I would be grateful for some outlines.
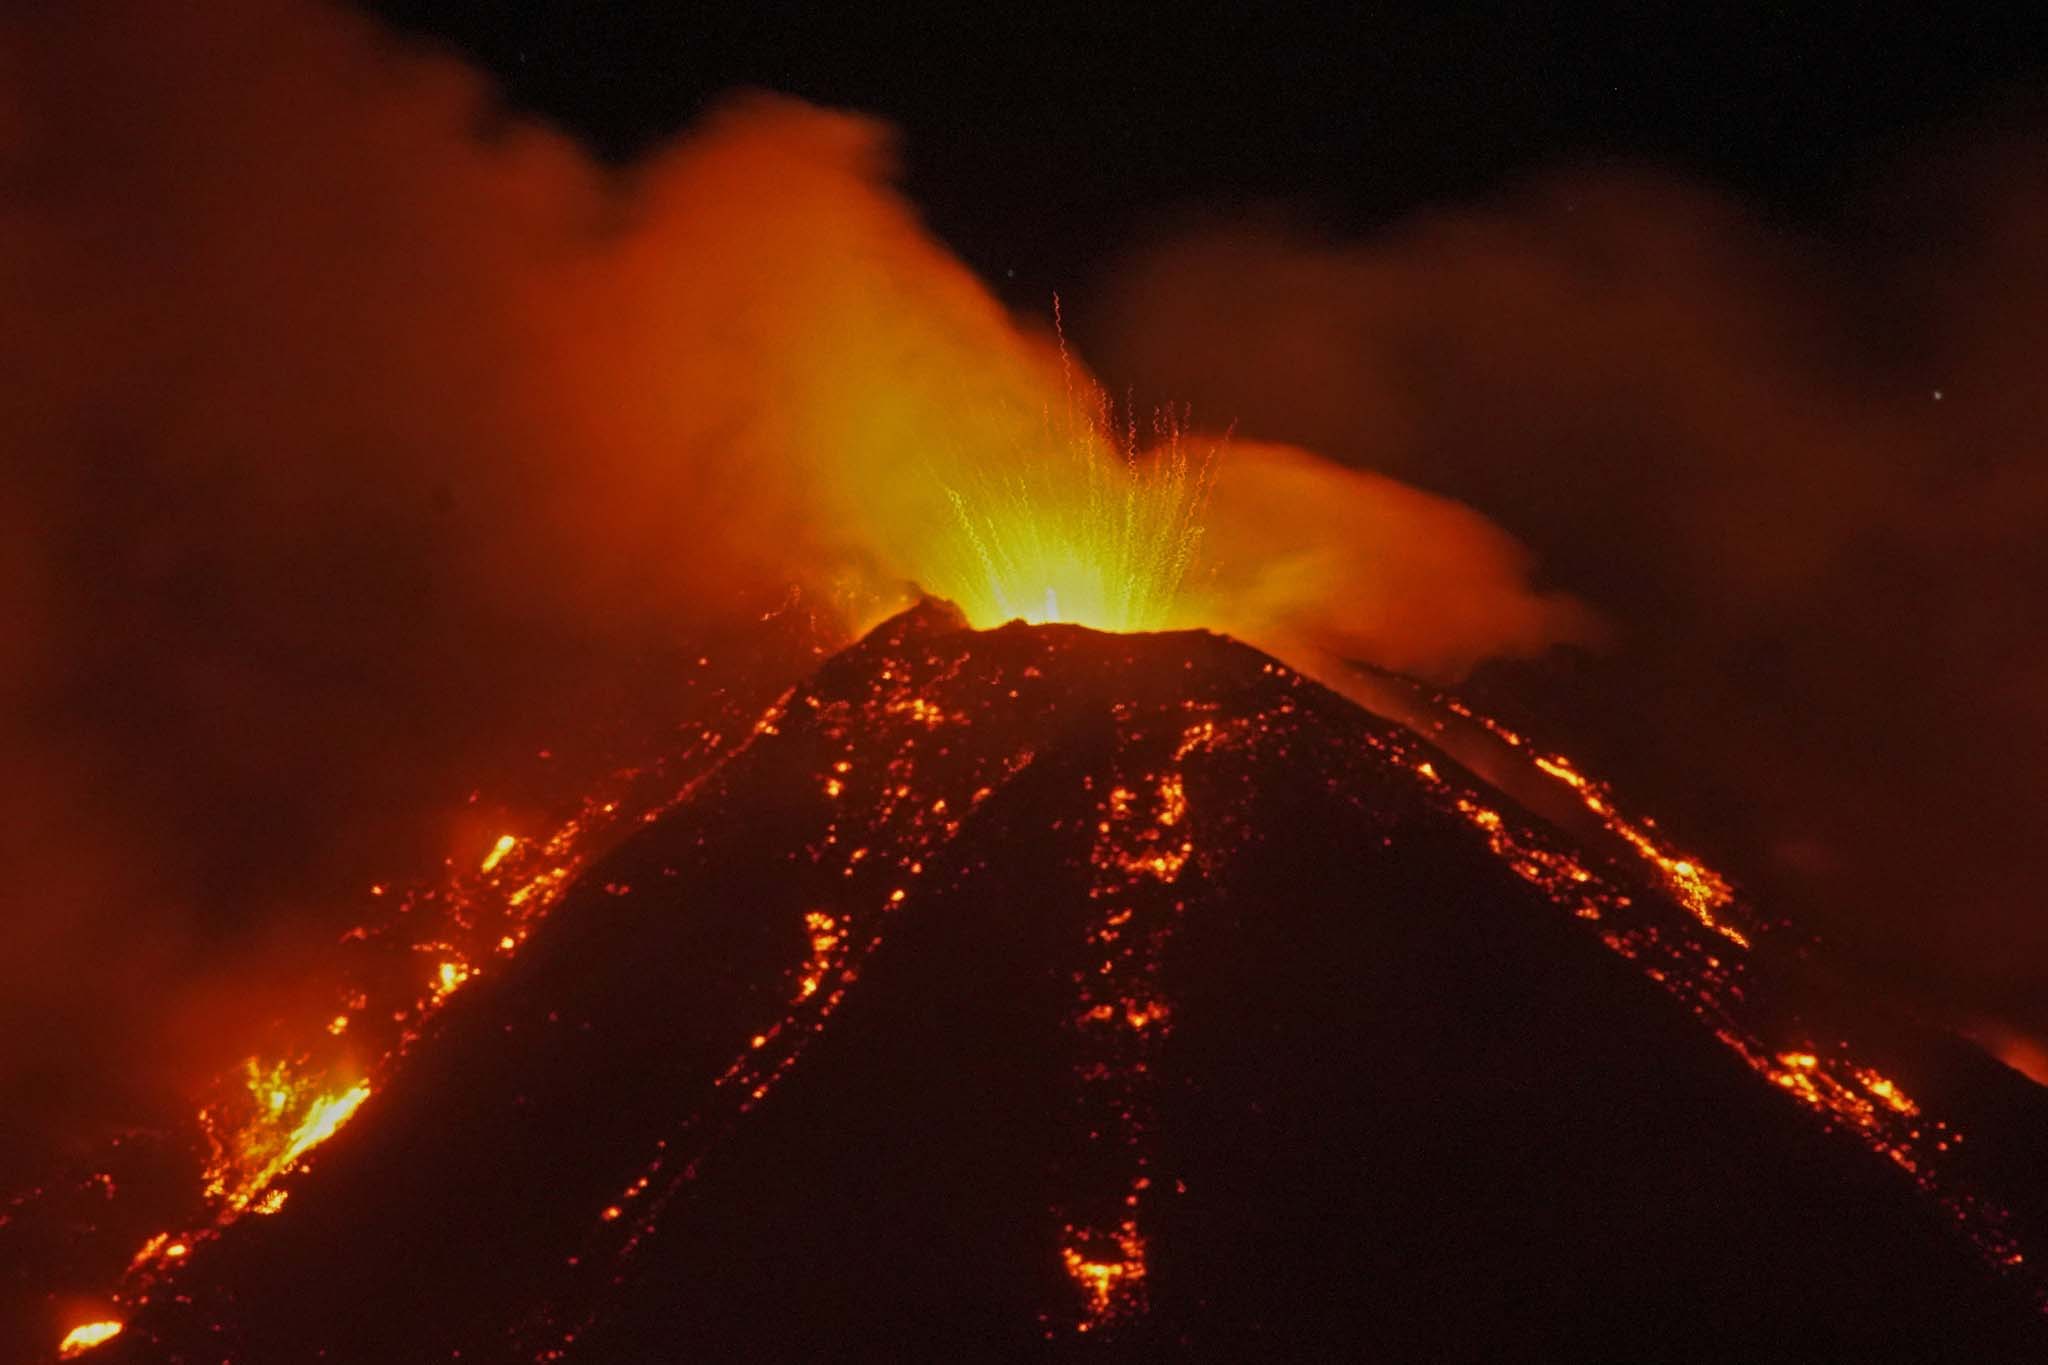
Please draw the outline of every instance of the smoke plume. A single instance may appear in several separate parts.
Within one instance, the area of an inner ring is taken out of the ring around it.
[[[239,1028],[264,1013],[275,951],[330,936],[369,883],[481,851],[462,799],[591,714],[655,717],[707,643],[742,636],[791,583],[849,630],[910,579],[943,593],[936,542],[958,530],[947,491],[1048,456],[1042,436],[1090,385],[1041,324],[1019,324],[930,237],[895,190],[888,129],[766,96],[735,97],[674,144],[627,168],[604,167],[556,131],[505,113],[481,79],[452,57],[401,45],[361,17],[316,4],[250,0],[172,6],[87,0],[18,11],[0,27],[0,398],[11,478],[0,489],[0,601],[7,613],[0,865],[7,869],[0,1037],[40,1041],[4,1049],[0,1085],[20,1115],[118,1116],[138,1090],[226,1060]],[[1217,625],[1323,652],[1440,673],[1587,632],[1582,610],[1528,586],[1523,552],[1472,510],[1293,450],[1249,447],[1216,463],[1200,589]]]

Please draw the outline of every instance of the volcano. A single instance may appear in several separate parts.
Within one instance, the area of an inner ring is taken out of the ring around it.
[[[1600,824],[1590,835],[1533,813],[1431,743],[1234,640],[1200,632],[1116,636],[1058,624],[973,631],[955,610],[928,600],[824,663],[683,793],[583,870],[519,956],[478,972],[310,1166],[283,1177],[289,1209],[236,1222],[145,1283],[121,1333],[78,1354],[111,1362],[661,1361],[687,1359],[1271,1358],[1673,1360],[2048,1359],[2030,1249],[2048,1225],[2042,1092],[1957,1040],[1862,1004],[1694,861],[1671,854],[1557,760],[1536,765]]]

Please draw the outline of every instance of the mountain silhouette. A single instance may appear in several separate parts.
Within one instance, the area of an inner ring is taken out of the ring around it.
[[[2048,1127],[2039,1091],[1963,1044],[1857,999],[1659,850],[1574,834],[1514,803],[1430,743],[1233,640],[1199,632],[1114,636],[1061,625],[973,631],[945,604],[925,602],[822,664],[692,794],[587,870],[525,952],[454,999],[401,1071],[293,1184],[285,1214],[244,1220],[202,1249],[93,1360],[274,1362],[1087,1359],[1474,1361],[2023,1360],[2048,1358],[2028,1249],[2048,1207],[2037,1162]]]

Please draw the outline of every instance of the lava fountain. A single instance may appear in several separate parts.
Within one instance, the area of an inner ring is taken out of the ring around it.
[[[1119,428],[1113,403],[1097,389],[1089,413],[1077,403],[1069,368],[1067,409],[1057,419],[1047,414],[1042,454],[995,468],[966,468],[946,490],[952,521],[927,555],[916,555],[921,586],[959,606],[970,622],[985,629],[1017,618],[1031,624],[1071,623],[1111,632],[1159,630],[1186,623],[1193,604],[1183,597],[1197,569],[1206,502],[1219,454],[1217,446],[1198,446],[1183,432],[1183,416],[1165,410],[1154,415],[1150,445],[1141,447],[1138,423],[1129,419]]]

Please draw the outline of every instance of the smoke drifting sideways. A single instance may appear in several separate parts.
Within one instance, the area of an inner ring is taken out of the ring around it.
[[[549,129],[509,115],[458,59],[401,45],[361,16],[309,3],[239,0],[190,7],[89,1],[17,11],[0,26],[0,398],[10,476],[0,488],[8,776],[0,818],[6,951],[0,967],[0,1083],[22,1134],[117,1120],[155,1086],[169,1094],[231,1058],[238,1029],[273,1005],[270,964],[346,925],[371,882],[480,852],[494,833],[462,815],[463,796],[589,713],[662,698],[708,640],[741,637],[789,583],[847,632],[944,561],[931,547],[958,528],[946,491],[1039,458],[1049,415],[1085,387],[1041,324],[1018,323],[927,234],[894,190],[888,129],[767,96],[737,97],[657,156],[609,169]],[[1529,587],[1520,548],[1467,508],[1288,449],[1256,446],[1216,464],[1199,592],[1220,628],[1441,675],[1587,631],[1582,609]]]
[[[1483,672],[1551,721],[1552,737],[1699,840],[1775,905],[1797,909],[1908,1001],[1934,1010],[2048,1084],[2048,929],[2039,863],[2048,810],[2048,557],[2048,396],[2037,376],[2048,338],[2048,172],[2031,113],[2010,110],[1881,169],[1823,232],[1796,233],[1714,190],[1639,167],[1548,173],[1481,203],[1432,210],[1363,239],[1325,231],[1287,206],[1173,222],[1118,264],[1078,331],[1116,381],[1204,395],[1251,437],[1294,442],[1473,505],[1532,547],[1557,585],[1599,608],[1613,648]]]

